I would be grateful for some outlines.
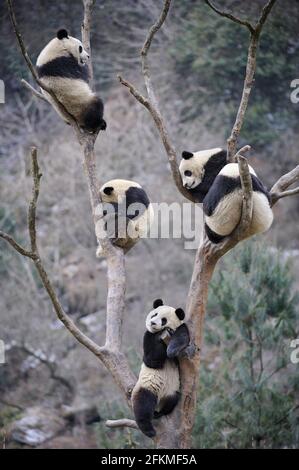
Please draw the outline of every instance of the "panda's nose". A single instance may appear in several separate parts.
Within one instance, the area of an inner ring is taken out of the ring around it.
[[[151,326],[153,326],[157,324],[153,321],[151,321]]]

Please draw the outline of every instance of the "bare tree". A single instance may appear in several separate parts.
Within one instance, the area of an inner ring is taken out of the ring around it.
[[[228,142],[229,161],[238,161],[243,191],[242,217],[239,225],[231,236],[218,245],[212,244],[205,235],[197,251],[187,302],[187,318],[192,336],[191,346],[180,360],[180,368],[182,387],[182,398],[179,405],[171,415],[163,418],[157,425],[157,435],[154,442],[158,448],[191,448],[191,435],[195,418],[196,396],[200,365],[204,321],[209,283],[218,260],[238,243],[247,237],[252,215],[252,186],[247,161],[242,154],[249,150],[249,145],[236,152],[236,145],[244,119],[255,70],[257,48],[262,28],[276,0],[270,0],[263,9],[260,18],[255,26],[230,14],[222,12],[212,5],[210,1],[205,2],[216,12],[248,28],[251,34],[244,88],[235,124]],[[36,213],[41,177],[37,157],[37,148],[32,148],[31,154],[33,182],[32,195],[28,211],[28,227],[30,243],[29,249],[22,246],[7,233],[0,232],[0,237],[7,241],[17,252],[33,261],[58,317],[73,336],[99,359],[110,372],[130,404],[130,395],[136,380],[122,351],[122,319],[124,310],[125,280],[124,254],[121,249],[114,247],[108,239],[100,240],[107,259],[108,290],[106,320],[106,343],[101,347],[85,335],[65,312],[58,298],[39,254],[36,227]],[[168,158],[174,182],[180,192],[191,201],[193,199],[183,186],[178,169],[176,150],[172,144],[160,109],[151,78],[148,55],[153,39],[165,22],[170,8],[171,0],[165,0],[160,16],[149,31],[141,51],[142,71],[148,96],[143,96],[134,85],[119,76],[120,82],[127,87],[136,100],[148,109],[157,127]],[[99,183],[96,176],[96,159],[94,151],[94,145],[97,135],[84,134],[75,121],[61,105],[54,95],[50,93],[61,112],[65,114],[73,127],[84,154],[84,165],[89,191],[94,223],[98,221],[97,207],[100,202],[99,193]],[[299,165],[294,170],[283,176],[271,187],[272,206],[281,198],[299,193],[299,188],[288,190],[289,186],[299,180]],[[16,22],[11,0],[6,0],[14,28],[22,53],[37,84],[45,89],[37,76],[28,54]],[[82,28],[82,39],[86,49],[90,51],[90,27],[94,0],[83,0],[84,8],[84,18]],[[109,420],[106,424],[110,427],[137,427],[133,420],[116,420]],[[43,96],[34,88],[25,82],[25,85],[38,97]],[[91,62],[89,75],[93,75]]]
[[[246,71],[242,96],[234,125],[228,140],[228,161],[238,161],[243,192],[242,216],[239,224],[235,231],[221,243],[217,245],[210,242],[205,234],[196,254],[193,273],[187,299],[187,317],[195,353],[191,357],[187,355],[180,360],[181,386],[182,398],[178,407],[169,417],[164,418],[159,429],[159,445],[163,447],[178,448],[189,448],[191,444],[191,435],[194,423],[201,354],[203,331],[209,284],[218,260],[238,243],[247,237],[252,215],[252,187],[247,160],[242,154],[250,150],[250,146],[246,146],[236,152],[238,138],[242,127],[255,74],[257,51],[261,32],[267,18],[276,0],[269,0],[262,10],[260,17],[255,25],[217,9],[210,1],[206,0],[207,4],[217,13],[248,28],[250,32],[250,38]],[[148,56],[153,38],[163,25],[167,17],[172,0],[164,0],[162,11],[159,17],[148,33],[144,44],[141,50],[141,64],[147,95],[143,96],[132,83],[119,76],[120,81],[140,103],[148,109],[156,125],[166,152],[175,184],[182,195],[192,200],[190,194],[183,188],[178,168],[176,151],[170,140],[166,125],[161,113],[151,77]],[[283,176],[275,183],[270,192],[273,206],[281,197],[299,194],[299,188],[286,191],[287,188],[299,180],[299,165],[293,170]]]

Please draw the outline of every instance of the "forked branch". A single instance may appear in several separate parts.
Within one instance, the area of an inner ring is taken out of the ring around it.
[[[124,356],[120,351],[121,345],[121,317],[122,313],[121,300],[124,296],[124,287],[121,281],[123,278],[123,273],[118,271],[119,267],[117,263],[118,259],[109,259],[108,262],[112,265],[108,271],[108,291],[106,343],[102,348],[81,331],[65,311],[62,306],[58,298],[39,253],[37,240],[36,221],[36,212],[40,186],[41,172],[40,174],[37,156],[37,150],[34,146],[31,150],[31,163],[33,183],[32,188],[32,197],[29,204],[28,215],[28,228],[31,250],[26,250],[10,236],[4,232],[0,231],[0,238],[5,240],[19,253],[32,259],[34,263],[44,287],[47,292],[57,316],[71,334],[84,346],[103,362],[106,367],[110,371],[128,399],[136,380],[134,375],[131,371]]]

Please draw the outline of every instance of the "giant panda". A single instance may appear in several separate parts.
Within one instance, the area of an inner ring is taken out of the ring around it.
[[[180,396],[180,377],[177,357],[189,344],[190,338],[188,328],[184,322],[185,314],[182,308],[176,309],[170,306],[164,305],[162,299],[158,299],[153,302],[153,310],[147,315],[146,322],[146,330],[143,341],[144,356],[138,380],[132,392],[132,404],[136,422],[140,430],[147,436],[152,438],[157,434],[151,421],[155,418],[158,418],[171,413],[177,404]],[[170,336],[168,346],[166,343]]]
[[[205,216],[205,228],[209,239],[214,243],[219,243],[227,236],[231,234],[240,222],[242,211],[243,192],[242,191],[239,171],[239,167],[237,163],[227,163],[226,152],[220,148],[215,148],[194,153],[183,151],[179,169],[184,187],[188,189],[197,202],[203,202],[203,209]],[[270,204],[270,196],[268,191],[259,179],[251,166],[249,166],[253,190],[253,210],[251,224],[248,232],[248,236],[267,231],[271,226],[273,219],[273,215]]]
[[[64,29],[60,29],[57,33],[57,37],[51,40],[40,53],[37,59],[36,66],[37,73],[42,83],[54,93],[58,101],[62,103],[66,109],[75,119],[80,127],[84,130],[92,133],[98,130],[106,130],[106,123],[103,117],[104,106],[102,101],[91,89],[89,85],[89,77],[87,61],[89,57],[80,40],[68,35],[68,32]],[[42,89],[42,92],[61,117],[65,120],[67,119],[62,113],[49,93]]]
[[[113,244],[122,248],[126,252],[136,244],[139,239],[146,237],[154,218],[154,213],[152,205],[144,189],[137,183],[133,181],[121,179],[115,179],[107,182],[100,188],[101,210],[102,217],[101,222],[97,228],[101,230],[104,228],[109,238],[112,239]],[[103,252],[100,244],[97,251],[97,257],[102,256]],[[102,237],[97,234],[99,239]]]

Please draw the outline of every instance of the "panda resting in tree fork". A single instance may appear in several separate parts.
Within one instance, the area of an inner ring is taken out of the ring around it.
[[[87,62],[89,58],[88,53],[84,49],[81,41],[69,35],[65,29],[60,29],[57,33],[57,37],[51,40],[41,52],[38,57],[36,65],[37,73],[42,83],[52,91],[58,100],[74,118],[82,129],[88,132],[93,133],[97,131],[106,129],[106,123],[103,117],[104,108],[102,100],[92,91],[89,85],[89,75]],[[58,113],[65,121],[66,119],[50,95],[42,88],[42,92]]]
[[[185,314],[181,308],[176,309],[172,307],[164,305],[162,299],[156,299],[153,304],[153,310],[147,315],[146,322],[146,330],[143,342],[144,353],[143,360],[138,380],[132,392],[132,403],[136,421],[139,428],[145,435],[152,438],[157,434],[152,423],[153,418],[158,418],[171,413],[177,404],[180,396],[180,377],[177,356],[189,345],[190,339],[189,332],[187,326],[184,322]],[[166,343],[170,336],[168,347]]]
[[[205,227],[208,238],[214,243],[218,243],[231,234],[240,222],[242,211],[243,192],[242,191],[238,163],[227,163],[227,155],[225,151],[220,148],[214,148],[193,153],[185,151],[182,154],[182,159],[179,168],[184,187],[191,193],[195,200],[203,204],[203,209],[205,216]],[[252,218],[248,236],[267,231],[271,226],[273,219],[273,215],[270,203],[270,196],[268,191],[260,180],[251,166],[249,168],[252,181],[253,195],[253,207]]]

